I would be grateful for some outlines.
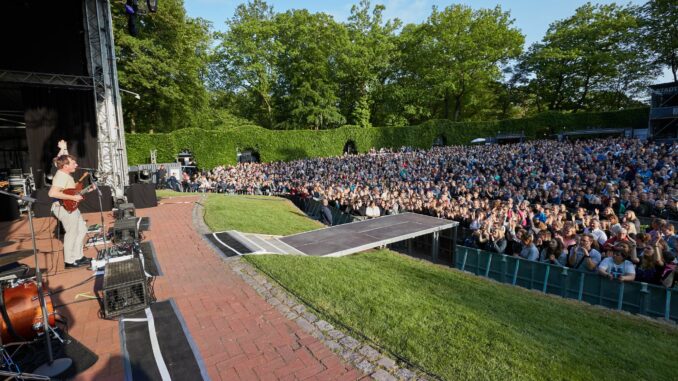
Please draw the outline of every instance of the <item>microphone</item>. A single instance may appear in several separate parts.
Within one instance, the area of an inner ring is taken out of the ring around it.
[[[95,168],[81,167],[80,166],[77,168],[84,170],[97,171],[99,170]]]

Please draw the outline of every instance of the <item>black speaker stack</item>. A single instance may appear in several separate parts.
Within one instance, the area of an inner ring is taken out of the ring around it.
[[[122,203],[114,212],[115,220],[111,234],[112,245],[99,253],[99,257],[96,262],[99,268],[103,265],[104,270],[103,291],[103,315],[107,318],[112,318],[146,308],[154,301],[152,284],[155,277],[147,272],[141,242],[143,238],[143,232],[149,227],[149,218],[137,218],[134,203]]]

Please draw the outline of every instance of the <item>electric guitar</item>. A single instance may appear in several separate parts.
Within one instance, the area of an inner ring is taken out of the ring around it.
[[[75,185],[75,187],[73,188],[64,189],[62,192],[68,195],[83,195],[88,192],[92,185],[90,185],[84,188],[83,187],[82,181],[88,176],[88,172],[85,172]],[[80,201],[66,200],[61,200],[62,206],[70,213],[74,211],[78,208]]]

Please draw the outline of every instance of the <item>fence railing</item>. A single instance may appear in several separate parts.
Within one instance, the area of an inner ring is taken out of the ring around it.
[[[610,308],[653,317],[659,317],[669,320],[678,321],[678,302],[671,302],[674,289],[640,282],[621,282],[602,277],[598,274],[545,263],[530,261],[517,257],[489,252],[467,247],[458,246],[455,255],[454,266],[461,270],[466,271],[501,282],[560,296]]]

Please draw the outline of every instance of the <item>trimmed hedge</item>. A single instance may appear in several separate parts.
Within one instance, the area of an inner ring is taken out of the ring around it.
[[[258,151],[263,162],[296,160],[301,158],[337,156],[342,154],[344,146],[349,140],[354,142],[358,152],[365,152],[372,148],[410,146],[429,149],[435,139],[442,134],[447,145],[467,144],[476,137],[494,137],[499,131],[503,133],[524,131],[526,137],[532,139],[566,130],[574,130],[586,128],[647,128],[649,108],[613,112],[565,114],[550,111],[530,118],[483,122],[467,122],[455,123],[448,120],[431,120],[416,126],[393,128],[365,128],[350,126],[329,130],[270,130],[253,125],[227,126],[223,129],[209,130],[194,128],[181,129],[168,134],[126,134],[126,140],[129,165],[149,163],[151,149],[157,149],[157,162],[174,162],[178,153],[185,149],[190,150],[201,167],[210,168],[224,164],[235,164],[236,152],[251,149]]]

